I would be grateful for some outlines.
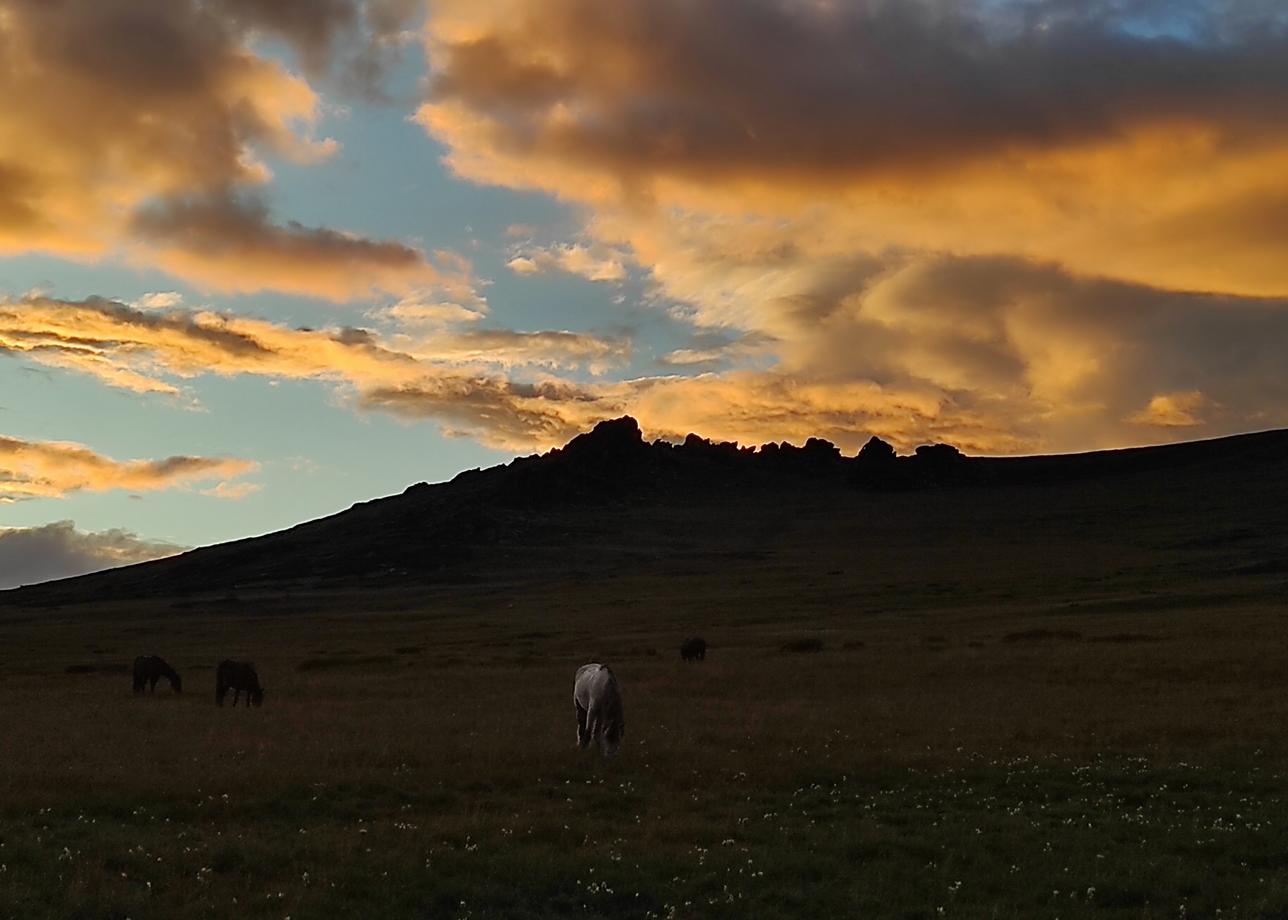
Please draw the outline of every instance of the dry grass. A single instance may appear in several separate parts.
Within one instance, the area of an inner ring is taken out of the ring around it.
[[[1279,666],[1288,637],[1277,610],[1265,604],[1112,614],[924,607],[864,616],[813,614],[737,627],[717,612],[709,620],[661,587],[628,586],[632,604],[615,603],[621,583],[584,584],[529,592],[454,592],[409,599],[335,599],[311,616],[281,615],[249,599],[238,615],[146,610],[55,611],[1,621],[4,759],[0,771],[0,917],[171,917],[911,916],[1176,915],[1264,916],[1288,907],[1288,819],[1281,791],[1288,760],[1288,671]],[[623,756],[610,762],[573,750],[572,670],[592,657],[612,663],[624,687],[629,727]],[[268,692],[262,710],[215,708],[211,665],[225,655],[255,659]],[[186,695],[135,699],[118,665],[150,650],[164,654],[185,676]],[[714,646],[704,665],[682,664],[674,648],[697,622]],[[807,655],[782,650],[809,637],[829,637]]]

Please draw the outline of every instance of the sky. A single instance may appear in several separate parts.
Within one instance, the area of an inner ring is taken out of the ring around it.
[[[0,588],[285,528],[370,498],[559,445],[602,419],[634,414],[649,438],[700,435],[749,444],[824,436],[851,453],[874,434],[903,450],[942,440],[973,454],[1051,453],[1169,442],[1288,426],[1288,12],[1270,0],[31,0],[0,0]]]

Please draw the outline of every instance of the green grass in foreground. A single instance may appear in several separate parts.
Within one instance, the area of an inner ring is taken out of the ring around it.
[[[1267,916],[1288,909],[1288,826],[1281,775],[1255,767],[1235,778],[1227,771],[1130,759],[973,759],[958,768],[905,769],[853,775],[816,771],[812,781],[779,787],[758,785],[745,773],[703,778],[688,790],[658,788],[645,769],[576,768],[521,784],[435,791],[420,788],[412,769],[384,784],[306,788],[266,797],[251,790],[70,808],[51,806],[26,815],[6,812],[3,839],[5,914],[18,917],[275,916],[611,917],[990,916]]]

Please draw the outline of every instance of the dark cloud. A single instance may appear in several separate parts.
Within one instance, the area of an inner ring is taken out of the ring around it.
[[[378,97],[383,93],[381,82],[388,67],[397,60],[404,46],[403,32],[416,23],[422,12],[422,0],[209,0],[209,5],[227,20],[245,29],[263,31],[284,39],[294,46],[304,67],[314,75],[334,74],[350,87]]]
[[[360,394],[360,404],[410,418],[432,418],[440,423],[447,433],[475,438],[487,444],[517,448],[557,446],[599,421],[617,414],[621,403],[607,396],[598,388],[557,381],[526,383],[492,377],[440,376],[397,387],[375,387]]]
[[[127,530],[115,529],[98,532],[79,532],[72,521],[60,521],[37,527],[19,528],[0,528],[0,590],[78,575],[176,554],[189,548],[169,543],[143,540]]]
[[[859,0],[810,4],[763,0],[543,1],[502,6],[496,18],[478,15],[486,25],[437,42],[431,105],[457,105],[489,122],[495,144],[515,153],[564,157],[607,168],[624,179],[672,174],[724,182],[739,176],[827,179],[831,176],[958,167],[966,159],[1112,139],[1143,124],[1193,120],[1257,129],[1288,116],[1288,46],[1280,13],[1258,18],[1210,11],[1190,40],[1145,37],[1128,27],[1148,17],[1124,4],[939,3],[928,0]],[[1240,4],[1212,4],[1223,11]]]
[[[342,299],[369,294],[375,289],[405,289],[418,279],[426,284],[438,278],[420,250],[394,241],[371,240],[327,228],[306,227],[297,223],[275,224],[262,201],[243,195],[206,198],[173,198],[138,211],[131,225],[135,233],[157,249],[161,262],[182,274],[224,288],[251,290],[274,287],[283,278],[291,278],[293,288]]]

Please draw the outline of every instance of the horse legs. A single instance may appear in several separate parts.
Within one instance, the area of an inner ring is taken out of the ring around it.
[[[577,738],[579,749],[585,749],[588,745],[590,740],[590,736],[587,730],[587,710],[581,706],[580,702],[575,702],[576,711],[578,723]]]
[[[232,705],[235,707],[237,706],[241,691],[240,687],[234,687],[234,697]]]
[[[150,683],[149,692],[155,694],[155,689],[158,679],[157,675],[154,675],[149,678]]]

